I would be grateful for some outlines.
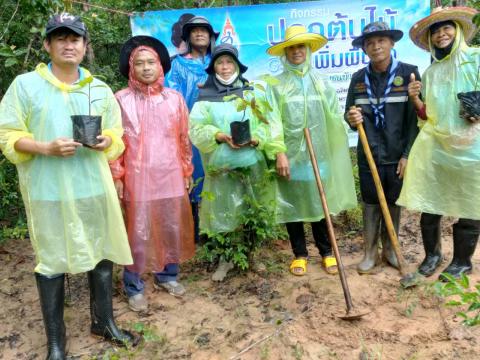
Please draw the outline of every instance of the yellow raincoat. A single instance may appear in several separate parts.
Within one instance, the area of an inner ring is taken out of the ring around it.
[[[329,206],[329,212],[337,215],[340,211],[355,207],[357,203],[352,169],[346,133],[336,91],[317,71],[311,68],[309,56],[303,65],[295,66],[290,65],[283,59],[285,71],[277,77],[280,84],[268,87],[267,96],[272,107],[280,112],[279,117],[273,115],[271,122],[281,118],[282,125],[272,124],[273,129],[284,129],[281,137],[273,131],[272,138],[285,147],[290,167],[290,181],[280,177],[277,182],[277,223],[296,222],[314,222],[323,219],[324,215],[303,131],[305,127],[309,128]]]
[[[109,87],[91,75],[86,69],[80,69],[80,81],[71,85],[60,82],[51,72],[45,64],[39,64],[35,71],[18,76],[10,86],[0,104],[0,147],[6,158],[16,165],[19,176],[20,187],[25,206],[28,221],[30,238],[37,258],[36,272],[46,275],[65,273],[77,273],[92,270],[99,261],[107,259],[119,264],[131,264],[132,260],[122,216],[108,163],[119,156],[125,148],[121,139],[122,133],[120,109]],[[88,86],[91,82],[91,100],[102,99],[92,103],[92,115],[102,115],[102,134],[112,137],[112,145],[103,152],[82,147],[78,148],[74,156],[65,158],[52,156],[32,155],[15,151],[14,143],[25,136],[41,142],[49,142],[61,137],[72,138],[72,123],[70,115],[88,115]]]
[[[457,24],[457,35],[450,54],[441,60],[435,60],[425,72],[423,76],[423,94],[425,98],[427,118],[411,150],[401,193],[397,203],[407,208],[423,212],[469,219],[480,220],[480,124],[471,124],[459,117],[459,101],[456,93],[474,91],[477,73],[480,63],[480,49],[468,47],[465,42],[463,34]],[[480,79],[476,89],[480,91]]]

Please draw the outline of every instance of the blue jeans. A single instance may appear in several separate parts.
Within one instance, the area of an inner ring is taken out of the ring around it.
[[[139,273],[131,272],[124,268],[123,277],[124,288],[128,298],[138,294],[143,294],[145,286],[144,282]],[[154,273],[155,279],[159,283],[171,281],[176,281],[179,270],[179,264],[167,264],[162,272]]]

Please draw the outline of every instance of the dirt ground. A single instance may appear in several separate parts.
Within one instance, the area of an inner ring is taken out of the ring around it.
[[[466,328],[455,314],[458,309],[446,308],[422,286],[412,290],[402,290],[398,284],[399,274],[395,269],[382,265],[371,275],[357,275],[355,267],[362,257],[362,243],[359,233],[345,234],[338,230],[337,235],[354,303],[358,307],[369,308],[372,312],[356,322],[348,322],[337,317],[345,313],[345,304],[338,276],[327,275],[320,267],[320,258],[314,246],[309,244],[311,256],[307,276],[294,278],[287,270],[291,255],[288,241],[278,241],[258,257],[255,268],[246,273],[233,272],[222,284],[213,283],[210,279],[213,270],[198,261],[184,265],[181,280],[186,286],[188,293],[183,299],[177,299],[163,292],[153,290],[151,276],[147,276],[147,294],[150,304],[149,312],[137,314],[129,311],[126,301],[120,294],[120,268],[115,272],[117,291],[113,304],[117,320],[122,326],[143,332],[145,340],[137,349],[120,350],[89,335],[88,289],[86,275],[70,276],[66,291],[69,299],[65,314],[69,344],[69,359],[281,359],[457,359],[478,359],[480,351],[480,328]],[[33,274],[34,259],[30,244],[26,241],[9,241],[0,250],[0,289],[2,304],[0,311],[0,359],[44,359],[46,351],[44,331]],[[423,253],[419,231],[419,214],[404,213],[400,233],[405,258],[412,267],[421,261]],[[451,230],[452,219],[443,219],[443,242],[446,258],[450,260],[452,251]],[[480,250],[476,250],[472,282],[480,281]]]

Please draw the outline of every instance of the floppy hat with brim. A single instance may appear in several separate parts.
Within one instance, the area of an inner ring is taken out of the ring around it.
[[[399,41],[403,36],[402,30],[390,29],[387,23],[380,21],[376,21],[378,22],[373,22],[366,25],[362,31],[361,35],[352,41],[352,46],[359,48],[363,48],[363,44],[366,39],[373,36],[387,36],[391,38],[395,42]]]
[[[430,52],[429,45],[429,33],[430,26],[436,23],[450,20],[458,23],[463,30],[465,41],[468,42],[473,38],[477,30],[476,26],[472,23],[472,19],[478,11],[475,9],[468,7],[438,7],[433,9],[431,14],[415,23],[410,30],[409,33],[411,40],[419,47]]]
[[[325,37],[319,34],[309,33],[303,25],[292,25],[286,29],[285,37],[284,41],[277,44],[267,49],[267,53],[274,56],[280,56],[285,55],[285,48],[291,46],[300,44],[304,44],[308,45],[311,49],[312,53],[318,50],[325,45],[328,41]]]
[[[119,69],[121,74],[128,78],[129,74],[129,61],[132,51],[136,48],[140,46],[148,46],[154,49],[158,55],[163,69],[164,74],[167,74],[171,67],[171,63],[168,51],[164,44],[157,39],[149,36],[139,35],[141,36],[135,36],[129,39],[123,46],[120,53],[120,58]]]
[[[230,44],[225,43],[220,45],[216,46],[212,54],[212,57],[208,67],[207,66],[206,71],[209,75],[214,73],[214,63],[220,56],[224,55],[228,55],[232,57],[237,63],[239,67],[239,70],[241,74],[245,73],[247,71],[248,67],[241,63],[238,58],[238,51],[235,47]]]
[[[181,38],[185,41],[189,41],[190,33],[193,28],[198,27],[203,27],[207,29],[210,34],[210,36],[214,36],[215,41],[218,37],[220,33],[214,31],[212,26],[208,20],[204,17],[200,16],[195,16],[192,18],[183,25]]]

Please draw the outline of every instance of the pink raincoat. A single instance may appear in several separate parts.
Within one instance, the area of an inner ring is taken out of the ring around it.
[[[133,69],[133,59],[139,51],[150,51],[158,57],[153,49],[143,46],[133,50],[130,59],[129,87],[120,91],[115,94],[121,108],[124,131],[123,139],[126,149],[123,155],[110,165],[113,178],[123,182],[123,201],[126,217],[127,232],[135,264],[127,267],[130,272],[142,273],[146,271],[162,272],[166,264],[172,263],[177,264],[194,256],[195,249],[193,237],[193,224],[190,205],[184,181],[190,177],[193,172],[191,146],[188,136],[188,110],[182,96],[174,90],[163,87],[164,79],[163,71],[155,84],[146,85],[136,80]]]

